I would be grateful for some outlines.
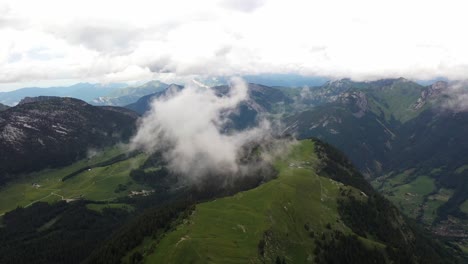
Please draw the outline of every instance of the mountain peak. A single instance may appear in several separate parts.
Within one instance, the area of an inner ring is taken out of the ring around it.
[[[326,82],[325,86],[338,87],[336,88],[341,87],[353,83],[353,81],[351,79],[347,78],[342,78],[344,79],[340,79]]]
[[[148,86],[155,86],[157,87],[162,86],[166,86],[168,85],[158,80],[152,80],[150,81],[149,81],[142,85],[143,87]]]
[[[448,82],[444,81],[439,81],[435,82],[435,83],[431,85],[431,89],[434,91],[439,90],[444,90],[448,88]]]

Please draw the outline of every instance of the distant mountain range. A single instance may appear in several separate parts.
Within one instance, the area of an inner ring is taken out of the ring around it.
[[[48,96],[71,97],[80,99],[86,101],[90,101],[97,97],[104,96],[118,89],[126,87],[128,85],[115,83],[106,85],[86,83],[79,83],[74,85],[65,87],[35,88],[35,87],[18,89],[13,91],[5,92],[0,92],[0,103],[11,106],[15,105],[21,101],[25,97]]]
[[[143,96],[162,91],[170,85],[155,80],[136,86],[129,86],[123,83],[98,84],[88,83],[80,83],[69,86],[43,88],[33,87],[23,88],[7,92],[0,92],[0,103],[6,105],[11,106],[15,105],[25,97],[49,96],[70,97],[80,99],[94,105],[126,106],[133,103]],[[328,80],[320,77],[310,77],[288,74],[263,74],[259,75],[254,75],[242,76],[247,82],[271,86],[297,87],[320,85]],[[210,87],[228,84],[229,78],[225,77],[207,77],[195,79],[200,83]]]

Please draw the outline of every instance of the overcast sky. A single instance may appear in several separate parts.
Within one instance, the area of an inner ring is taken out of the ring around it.
[[[236,75],[266,73],[291,73],[339,78],[348,77],[359,80],[401,76],[413,79],[428,79],[445,76],[450,79],[466,79],[468,72],[468,38],[465,33],[468,20],[465,1],[419,1],[397,0],[388,1],[334,0],[319,1],[273,0],[166,0],[162,1],[74,0],[0,0],[0,91],[20,87],[68,84],[79,81],[108,82],[123,82],[154,79],[168,80],[178,77],[202,75]]]

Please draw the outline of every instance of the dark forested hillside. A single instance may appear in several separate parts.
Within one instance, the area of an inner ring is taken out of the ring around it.
[[[0,179],[2,183],[12,178],[14,174],[21,173],[69,164],[85,156],[89,148],[94,148],[98,149],[128,140],[134,131],[137,114],[122,108],[102,108],[92,106],[80,100],[69,98],[47,97],[40,97],[26,100],[16,106],[0,112]]]

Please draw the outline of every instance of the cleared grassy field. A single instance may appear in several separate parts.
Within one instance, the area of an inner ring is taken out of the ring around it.
[[[239,193],[233,196],[199,204],[191,217],[173,231],[169,233],[158,243],[157,248],[150,245],[157,242],[148,238],[139,249],[153,248],[146,253],[145,263],[260,263],[258,245],[262,239],[265,243],[265,258],[273,260],[278,256],[284,256],[288,263],[304,263],[313,258],[314,240],[309,236],[312,231],[319,235],[328,230],[326,226],[330,225],[332,230],[338,230],[348,234],[352,231],[339,220],[339,215],[337,211],[337,198],[339,194],[339,188],[352,189],[332,180],[318,176],[315,172],[318,160],[314,152],[314,144],[310,141],[303,141],[293,147],[289,155],[275,164],[279,172],[278,178],[251,190]],[[368,240],[362,241],[371,247],[378,246],[375,242]]]
[[[386,190],[385,193],[389,193],[391,194],[386,196],[405,213],[409,216],[414,218],[418,216],[419,209],[424,200],[425,197],[435,190],[435,186],[434,179],[427,176],[419,176],[414,180],[406,184],[400,185],[396,187],[392,188]]]
[[[412,175],[414,171],[414,169],[408,169],[408,170],[393,176],[393,173],[390,173],[379,178],[375,179],[371,182],[374,188],[380,190],[384,192],[396,187],[403,185],[408,182],[408,180]]]
[[[383,194],[403,211],[408,216],[414,218],[421,216],[421,220],[427,224],[432,224],[437,216],[437,209],[446,202],[453,196],[454,190],[443,188],[437,190],[435,183],[435,179],[430,176],[441,172],[441,168],[436,168],[431,171],[430,175],[414,175],[414,169],[409,169],[397,175],[389,177],[389,174],[373,181],[372,182],[373,187]],[[462,166],[457,171],[463,170],[466,166]]]
[[[65,181],[61,181],[63,177],[82,168],[108,160],[126,152],[122,147],[115,147],[102,152],[89,159],[82,160],[71,165],[63,168],[42,171],[23,176],[16,181],[10,183],[0,188],[0,215],[19,206],[26,207],[37,201],[51,202],[66,199],[70,199],[82,197],[88,199],[101,201],[114,199],[114,198],[127,195],[127,191],[116,193],[114,191],[119,184],[127,185],[129,190],[136,190],[145,188],[133,182],[129,176],[130,171],[144,162],[146,156],[141,154],[120,162],[107,166],[94,168],[83,172]]]
[[[429,196],[425,203],[423,207],[424,209],[423,221],[428,224],[432,224],[435,219],[436,219],[437,215],[437,209],[450,199],[451,196],[453,195],[454,191],[450,189],[441,188],[437,193]]]

